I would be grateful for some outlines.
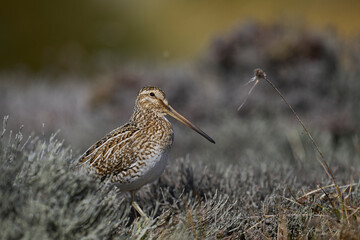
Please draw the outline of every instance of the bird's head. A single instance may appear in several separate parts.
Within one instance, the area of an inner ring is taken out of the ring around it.
[[[144,87],[139,91],[136,102],[136,108],[144,112],[150,112],[155,114],[156,116],[163,117],[166,115],[169,115],[182,123],[195,131],[204,137],[211,142],[214,143],[216,142],[211,138],[199,128],[193,124],[188,120],[172,108],[169,104],[165,94],[160,88],[154,87]]]

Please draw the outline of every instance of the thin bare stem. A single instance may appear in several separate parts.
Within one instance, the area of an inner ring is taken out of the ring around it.
[[[252,78],[252,79],[245,84],[246,85],[251,84],[249,83],[254,82],[253,86],[250,89],[246,97],[242,103],[238,108],[237,110],[240,111],[243,106],[246,102],[251,93],[255,87],[259,82],[259,81],[260,80],[255,77]]]
[[[311,195],[319,192],[323,190],[324,189],[332,190],[332,187],[335,187],[336,190],[336,188],[335,184],[330,184],[332,185],[323,186],[325,187],[320,187],[307,193],[297,199],[301,199],[307,197]],[[344,186],[339,186],[339,189],[346,188],[354,186],[356,186],[359,184],[357,183],[350,183],[352,184],[342,185]]]
[[[317,151],[318,152],[320,156],[320,160],[316,158],[330,178],[331,178],[334,183],[335,186],[339,197],[340,205],[341,203],[343,214],[345,210],[344,208],[344,204],[341,192],[334,176],[330,168],[325,160],[323,153],[322,153],[314,139],[308,130],[303,122],[295,111],[275,85],[268,79],[265,72],[259,68],[258,68],[254,70],[254,75],[255,75],[253,79],[259,80],[263,79],[275,90],[285,103],[290,109],[295,116],[298,121],[301,125]]]

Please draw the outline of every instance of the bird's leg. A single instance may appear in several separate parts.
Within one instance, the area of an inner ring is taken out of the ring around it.
[[[135,200],[135,192],[137,191],[134,190],[132,191],[131,192],[131,202],[132,204]]]
[[[140,207],[135,201],[135,191],[131,191],[131,203],[133,207],[136,211],[137,212],[139,213],[141,217],[146,217],[145,213],[143,211]]]

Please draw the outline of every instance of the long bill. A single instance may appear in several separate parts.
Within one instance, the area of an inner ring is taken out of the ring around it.
[[[184,117],[172,108],[170,105],[166,105],[167,107],[167,114],[174,118],[182,123],[195,131],[201,135],[209,141],[215,144],[215,141],[199,128],[197,127]]]

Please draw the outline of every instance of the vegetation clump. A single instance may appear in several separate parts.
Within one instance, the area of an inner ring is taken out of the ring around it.
[[[149,217],[135,218],[130,206],[130,196],[117,192],[116,188],[108,186],[75,168],[76,159],[71,149],[58,140],[55,133],[48,139],[43,136],[24,138],[20,130],[14,137],[12,131],[6,129],[6,119],[0,142],[1,179],[0,184],[1,207],[0,212],[0,223],[3,229],[0,233],[0,239],[36,238],[41,239],[96,239],[100,238],[113,239],[135,238],[141,239],[241,239],[288,237],[351,237],[355,239],[359,234],[359,214],[358,210],[360,195],[358,184],[354,183],[340,186],[346,207],[345,216],[336,203],[337,193],[333,185],[325,186],[329,181],[323,179],[322,186],[311,192],[298,178],[294,178],[294,171],[288,166],[281,166],[271,163],[266,166],[250,166],[246,168],[233,165],[229,166],[219,165],[218,168],[205,167],[202,162],[192,163],[190,157],[173,161],[158,181],[145,187],[140,192],[138,201]]]

